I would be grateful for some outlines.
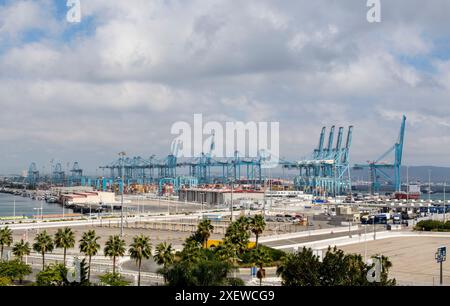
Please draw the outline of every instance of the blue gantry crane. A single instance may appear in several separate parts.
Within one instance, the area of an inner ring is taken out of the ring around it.
[[[374,161],[370,161],[366,164],[358,164],[354,166],[354,169],[362,170],[363,169],[368,169],[370,178],[370,191],[372,194],[379,191],[383,180],[394,187],[394,191],[399,192],[401,191],[401,170],[403,151],[404,140],[406,125],[406,116],[403,116],[399,135],[397,140],[392,147],[390,147],[387,151]],[[393,162],[384,160],[393,153],[394,155]]]
[[[57,163],[54,167],[53,169],[52,176],[52,183],[55,184],[64,184],[65,176],[65,172],[63,171],[61,163]]]
[[[348,128],[346,143],[343,148],[344,134],[344,127],[339,128],[335,147],[334,144],[336,127],[332,125],[328,138],[327,145],[325,148],[326,127],[322,128],[319,139],[319,143],[317,147],[313,152],[311,158],[305,158],[296,162],[283,162],[282,166],[286,169],[299,169],[299,175],[295,177],[294,184],[297,189],[319,195],[337,195],[351,193],[351,182],[349,160],[349,154],[351,146],[353,131],[353,125]]]
[[[85,179],[83,176],[83,171],[80,166],[78,162],[74,162],[72,169],[70,170],[69,185],[70,186],[80,185],[84,185],[85,183]]]
[[[39,171],[38,170],[35,162],[32,162],[29,167],[26,181],[28,184],[33,186],[36,185],[40,177],[39,175]]]

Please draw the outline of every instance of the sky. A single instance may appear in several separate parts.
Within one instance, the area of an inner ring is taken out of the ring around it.
[[[81,0],[81,23],[69,23],[66,18],[68,8],[65,0],[0,0],[0,174],[18,173],[34,162],[45,171],[52,159],[66,165],[77,161],[89,173],[115,159],[118,152],[147,157],[153,155],[164,156],[170,153],[171,125],[178,121],[193,122],[194,113],[202,114],[205,121],[280,122],[280,157],[294,161],[311,153],[316,146],[322,126],[355,126],[350,160],[355,164],[375,159],[393,145],[398,136],[402,115],[408,116],[403,164],[450,166],[450,2],[446,0],[411,0],[381,1],[381,23],[368,23],[366,16],[369,9],[364,0],[337,1],[269,0],[132,0],[122,1],[100,0]]]

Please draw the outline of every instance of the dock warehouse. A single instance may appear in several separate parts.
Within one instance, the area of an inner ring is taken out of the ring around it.
[[[188,189],[181,189],[179,192],[179,200],[189,202],[202,203],[210,205],[217,205],[230,203],[231,199],[231,189],[213,189],[193,188]],[[233,203],[237,200],[255,200],[255,201],[264,199],[264,192],[260,191],[244,190],[234,190],[233,193]]]
[[[115,198],[115,194],[112,192],[78,192],[80,193],[64,194],[60,196],[61,202],[64,206],[78,204],[93,204],[112,203],[116,202]]]

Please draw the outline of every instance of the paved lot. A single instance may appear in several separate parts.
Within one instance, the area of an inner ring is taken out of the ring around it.
[[[444,245],[450,248],[450,238],[420,237],[404,237],[402,238],[395,238],[369,242],[367,244],[367,256],[382,254],[388,257],[392,261],[393,266],[390,272],[390,276],[396,278],[398,283],[402,285],[437,285],[439,282],[439,266],[435,260],[435,253],[437,248]],[[352,253],[361,253],[364,257],[365,249],[365,244],[361,243],[339,247],[345,251]],[[450,285],[450,261],[444,262],[444,285]]]

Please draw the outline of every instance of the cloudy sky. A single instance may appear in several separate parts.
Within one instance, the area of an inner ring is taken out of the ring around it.
[[[170,126],[181,119],[192,123],[194,113],[202,113],[206,120],[227,121],[280,121],[280,156],[294,160],[308,154],[317,144],[321,126],[355,126],[351,158],[354,163],[376,158],[397,139],[402,114],[407,114],[408,121],[404,160],[409,165],[450,165],[450,2],[446,0],[410,0],[382,1],[382,23],[368,23],[366,0],[333,1],[273,0],[81,0],[81,23],[68,23],[66,0],[0,0],[0,173],[20,172],[34,160],[40,169],[54,159],[63,163],[77,161],[92,172],[95,167],[113,160],[118,152],[124,150],[130,155],[168,155],[172,138]]]

